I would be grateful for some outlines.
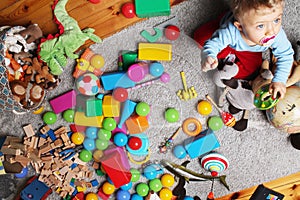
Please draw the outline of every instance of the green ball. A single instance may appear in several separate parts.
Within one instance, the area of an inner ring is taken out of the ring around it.
[[[75,111],[73,109],[69,109],[63,112],[63,117],[65,121],[70,122],[70,123],[74,121],[74,119]]]
[[[140,183],[136,186],[136,190],[137,194],[143,197],[148,195],[149,190],[149,186],[145,183]]]
[[[80,153],[79,154],[80,161],[81,160],[84,162],[88,162],[92,160],[92,152],[89,151],[85,149],[82,149]]]
[[[141,175],[139,171],[140,170],[134,169],[136,168],[131,168],[130,171],[132,175],[131,178],[131,182],[135,182],[139,180],[140,179],[140,175]]]
[[[108,140],[104,140],[98,139],[96,141],[96,148],[100,150],[105,150],[108,146],[109,143]]]
[[[161,179],[156,178],[151,180],[150,179],[149,186],[150,190],[154,190],[152,191],[157,192],[161,190],[162,188],[162,184],[160,180]]]
[[[116,123],[116,122],[113,118],[109,117],[108,117],[104,119],[102,123],[103,128],[106,130],[111,131],[115,129],[117,124]]]
[[[55,113],[51,111],[46,112],[43,116],[43,121],[48,125],[54,124],[57,120],[57,117]]]
[[[135,110],[136,112],[139,116],[146,116],[148,115],[150,111],[150,107],[149,104],[148,104],[145,102],[139,102],[136,106]]]
[[[178,121],[179,119],[179,113],[176,109],[172,108],[170,108],[166,110],[165,113],[165,118],[169,123],[173,123]]]
[[[101,140],[110,140],[110,139],[112,135],[111,131],[109,131],[105,129],[99,129],[98,134],[98,138]]]
[[[208,126],[211,130],[215,131],[220,130],[223,126],[224,124],[221,118],[222,117],[217,116],[213,116],[209,118],[208,122]]]

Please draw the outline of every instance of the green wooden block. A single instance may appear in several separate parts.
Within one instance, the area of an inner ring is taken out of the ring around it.
[[[102,100],[100,99],[96,99],[92,98],[94,99],[88,99],[86,102],[86,108],[85,113],[87,117],[91,117],[104,115],[102,113]]]
[[[140,18],[145,18],[157,16],[168,16],[171,14],[171,10],[170,1],[168,0],[135,0],[135,7],[136,15]]]

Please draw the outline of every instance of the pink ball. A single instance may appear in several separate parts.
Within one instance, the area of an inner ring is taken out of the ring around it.
[[[168,73],[164,72],[160,77],[160,81],[164,83],[168,83],[170,80],[170,75]]]

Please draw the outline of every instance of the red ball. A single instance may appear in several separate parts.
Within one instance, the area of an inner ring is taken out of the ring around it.
[[[100,0],[90,0],[88,1],[94,4],[100,3]]]
[[[142,140],[138,137],[132,136],[134,137],[130,137],[127,144],[132,150],[137,150],[141,148],[142,144]]]
[[[132,2],[128,2],[124,4],[123,3],[121,10],[122,14],[127,18],[131,18],[136,17],[135,11],[135,7],[133,3]]]
[[[178,27],[174,25],[170,25],[166,27],[165,30],[165,35],[167,39],[172,40],[176,40],[180,35],[180,31]]]
[[[116,88],[115,90],[114,88],[113,95],[114,99],[120,102],[122,102],[126,101],[128,97],[128,93],[126,89],[124,88]]]

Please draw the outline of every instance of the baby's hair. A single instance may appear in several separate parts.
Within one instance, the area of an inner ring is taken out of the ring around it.
[[[283,1],[285,0],[231,0],[230,5],[231,5],[231,9],[235,17],[239,17],[240,15],[241,14],[250,10],[251,9],[255,9],[255,10],[262,6],[264,6],[268,8],[272,8],[277,5],[285,2]]]

